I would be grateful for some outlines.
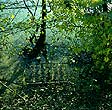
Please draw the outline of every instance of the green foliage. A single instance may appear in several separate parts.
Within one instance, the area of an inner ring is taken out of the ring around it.
[[[39,32],[34,32],[38,24],[40,31],[41,19],[33,16],[28,15],[25,20],[17,21],[16,17],[18,16],[13,9],[11,13],[6,13],[5,7],[8,4],[0,4],[0,8],[2,16],[0,19],[0,77],[0,108],[4,110],[20,109],[27,110],[45,110],[43,109],[52,110],[80,110],[84,109],[91,110],[111,110],[112,108],[112,93],[111,89],[112,83],[112,33],[112,11],[108,8],[108,12],[104,12],[103,4],[104,4],[103,0],[49,0],[50,3],[51,13],[48,13],[46,27],[47,35],[47,39],[48,44],[46,44],[47,52],[47,61],[41,53],[35,59],[31,59],[23,55],[23,49],[30,51],[34,48],[35,42],[38,38]],[[31,44],[30,39],[32,37],[32,33],[36,35],[36,39],[33,40],[34,45]],[[33,0],[29,0],[33,3]],[[107,1],[108,4],[111,1]]]
[[[5,8],[5,4],[4,3],[0,3],[0,11],[3,11]]]

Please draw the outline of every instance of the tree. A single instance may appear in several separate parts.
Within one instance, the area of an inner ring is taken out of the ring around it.
[[[31,14],[30,21],[31,19],[30,23],[31,21],[30,25],[29,22],[28,23],[27,21],[25,27],[24,24],[23,22],[21,26],[21,23],[22,22],[15,24],[17,25],[13,24],[15,28],[20,28],[20,30],[22,26],[23,30],[25,28],[23,27],[28,28],[27,26],[29,26],[36,25],[36,29],[32,36],[31,36],[29,40],[31,44],[32,43],[36,43],[32,45],[34,45],[34,47],[28,48],[27,47],[27,46],[21,48],[24,48],[22,52],[25,54],[23,55],[28,55],[29,60],[33,60],[32,59],[37,57],[39,53],[40,54],[42,50],[43,52],[43,54],[45,58],[47,53],[46,52],[45,46],[46,34],[46,0],[42,0],[42,22],[40,28],[41,28],[40,31],[40,35],[38,39],[36,35],[35,34],[37,31],[38,33],[39,24],[37,23],[35,23],[35,18],[36,20],[35,16],[38,4],[39,1],[38,0],[35,8],[34,15],[32,12],[29,8],[29,6],[27,5],[25,0],[23,0],[24,4],[26,7],[28,11]],[[15,80],[24,72],[24,68],[19,67],[19,69],[17,66],[16,70],[13,71],[15,71],[11,78],[10,79],[6,84],[6,86],[8,86]],[[1,89],[1,93],[0,94],[4,93],[7,88],[3,86]],[[15,17],[15,15],[10,16],[12,17],[12,21],[10,22],[13,22],[13,20]],[[17,3],[15,2],[10,5],[14,5]],[[4,33],[5,28],[4,31],[2,26],[1,28],[3,31]],[[20,66],[22,66],[23,65],[21,62]],[[24,63],[24,66],[28,64],[26,64]],[[20,3],[22,2],[19,2],[16,4]],[[17,69],[18,71],[17,73],[16,71]],[[9,32],[12,30],[7,31]],[[5,5],[4,8],[5,10]],[[34,42],[32,41],[35,40]],[[11,25],[10,23],[9,25]],[[30,28],[32,28],[31,26]],[[17,54],[19,54],[18,52]],[[20,55],[22,55],[21,53]],[[4,19],[3,20],[4,22]]]
[[[42,0],[42,21],[41,25],[40,29],[41,27],[40,34],[40,35],[38,39],[34,39],[37,41],[35,41],[35,45],[30,52],[28,56],[32,59],[33,58],[37,57],[38,55],[38,53],[39,55],[42,50],[43,52],[43,54],[45,58],[47,53],[45,52],[47,52],[45,48],[46,33],[46,20],[47,16],[45,15],[47,15],[46,4],[46,0]],[[32,40],[36,37],[35,33],[38,32],[39,25],[37,24],[36,28],[36,32],[34,33],[30,39],[31,44],[32,42]],[[34,17],[32,13],[33,12],[29,12],[32,14],[32,18],[34,19]],[[26,7],[29,9],[27,10],[31,10],[27,7],[27,4]],[[26,4],[25,1],[23,2]]]
[[[74,54],[74,58],[70,61],[76,62],[74,64],[74,68],[75,66],[81,63],[82,66],[80,68],[81,75],[79,75],[81,79],[81,82],[79,82],[83,85],[79,85],[81,94],[85,94],[83,92],[81,92],[81,88],[83,88],[82,91],[88,91],[88,94],[94,93],[99,94],[97,97],[103,103],[108,103],[108,99],[107,97],[107,102],[103,102],[102,100],[106,95],[109,96],[110,92],[109,93],[110,89],[109,88],[111,84],[111,76],[112,68],[108,65],[111,65],[111,45],[110,47],[111,39],[111,30],[111,23],[110,23],[112,18],[110,17],[111,13],[111,7],[108,6],[108,3],[110,3],[110,1],[102,0],[104,1],[98,0],[92,0],[92,2],[88,1],[90,0],[84,1],[82,1],[72,0],[71,5],[72,9],[67,9],[69,8],[64,9],[67,11],[63,11],[63,8],[65,8],[64,4],[63,6],[63,1],[59,1],[54,3],[55,4],[53,8],[54,13],[56,16],[58,15],[57,19],[58,23],[56,24],[59,24],[59,22],[62,22],[61,25],[62,28],[65,29],[67,28],[69,31],[73,29],[75,32],[74,38],[78,36],[80,39],[81,44],[79,48],[76,48],[75,46],[71,48],[74,53],[77,54],[78,51],[78,55],[76,57]],[[85,65],[86,55],[87,57],[89,53],[92,51],[90,59],[91,57],[93,60],[92,65],[90,61],[90,63]],[[87,106],[93,104],[92,100],[96,100],[95,99],[91,99],[92,98],[92,94],[91,97],[89,94],[90,100],[90,101],[89,105],[86,101]],[[82,96],[82,100],[85,98],[87,98],[87,94],[84,95],[84,97],[83,96]],[[60,25],[56,26],[60,29]],[[82,84],[82,79],[85,83]],[[64,19],[62,20],[61,17],[62,19],[64,14]],[[65,23],[68,22],[69,26]],[[87,55],[86,51],[87,52],[90,51]],[[93,105],[95,106],[99,106],[99,105]],[[57,6],[60,4],[60,7]],[[71,20],[69,23],[68,20]],[[91,88],[90,90],[90,86],[91,84]],[[68,14],[69,16],[69,17],[67,16]],[[87,80],[90,79],[90,81]],[[97,101],[95,104],[97,103],[98,104]],[[112,105],[110,104],[109,104],[110,106]],[[70,25],[70,29],[69,27]]]

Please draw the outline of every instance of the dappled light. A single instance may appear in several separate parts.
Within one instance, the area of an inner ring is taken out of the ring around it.
[[[111,0],[1,0],[0,3],[0,110],[111,110],[112,108],[112,89],[111,91],[112,83],[112,4]]]

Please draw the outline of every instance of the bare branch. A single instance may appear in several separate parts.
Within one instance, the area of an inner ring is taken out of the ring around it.
[[[15,93],[15,91],[4,84],[0,81],[0,84],[10,91]],[[25,102],[25,100],[21,95],[17,94],[15,94],[19,97]]]
[[[20,11],[20,9],[19,9],[14,16],[14,18],[9,22],[12,23]]]
[[[17,7],[6,7],[3,9],[27,9],[26,6],[15,6]],[[33,8],[35,6],[27,6],[29,8]],[[43,6],[39,5],[37,6],[41,7]]]
[[[6,4],[6,7],[11,7],[12,6],[21,4],[23,1],[19,1],[19,2],[10,3]]]
[[[35,8],[34,15],[35,17],[37,9],[39,1],[40,0],[38,0]]]
[[[46,85],[44,86],[49,85],[51,85],[49,84],[53,85],[51,84],[56,85],[69,84],[73,85],[75,84],[69,81],[52,81],[50,82],[43,82],[31,83],[27,83],[27,85],[34,87],[35,87]]]
[[[23,0],[24,4],[31,15],[33,16],[33,13],[32,12],[27,5],[25,1],[26,0]]]

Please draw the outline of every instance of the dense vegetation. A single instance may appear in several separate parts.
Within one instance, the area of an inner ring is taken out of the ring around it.
[[[3,110],[83,110],[112,110],[112,43],[112,4],[111,0],[1,0],[0,3],[0,109]]]

